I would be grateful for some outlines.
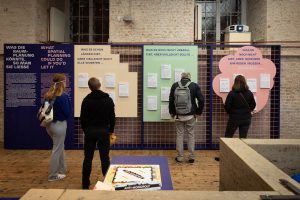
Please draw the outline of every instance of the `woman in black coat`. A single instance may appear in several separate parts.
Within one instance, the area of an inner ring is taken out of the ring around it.
[[[253,94],[249,89],[244,76],[240,75],[237,75],[234,81],[234,84],[226,99],[225,104],[225,109],[229,116],[225,134],[225,137],[232,138],[237,128],[239,128],[239,138],[247,138],[248,129],[251,123],[251,117],[252,117],[251,113],[254,109],[256,107],[256,103]]]

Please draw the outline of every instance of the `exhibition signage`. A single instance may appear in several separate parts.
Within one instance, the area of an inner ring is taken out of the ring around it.
[[[92,77],[97,77],[101,83],[101,90],[109,94],[115,104],[115,109],[116,117],[137,117],[137,82],[137,72],[129,72],[129,63],[120,63],[120,55],[116,53],[115,54],[111,53],[111,45],[74,45],[74,56],[75,80],[74,89],[75,99],[74,116],[79,118],[80,114],[81,103],[85,96],[90,93],[90,89],[88,87],[88,79]]]
[[[116,117],[137,117],[137,72],[129,72],[128,63],[120,63],[119,54],[111,54],[111,45],[83,45],[61,44],[54,45],[42,44],[6,44],[4,49],[4,96],[5,100],[4,105],[4,136],[5,148],[27,148],[46,149],[51,148],[52,142],[45,129],[41,127],[36,116],[39,108],[43,102],[45,94],[52,84],[52,78],[55,73],[64,73],[67,77],[67,85],[66,92],[69,96],[72,104],[73,113],[68,122],[67,134],[65,142],[66,148],[74,148],[75,141],[74,140],[75,129],[74,124],[74,117],[79,117],[81,103],[83,99],[90,91],[88,87],[88,78],[95,77],[101,81],[102,85],[101,89],[109,94],[115,103]]]
[[[36,116],[38,109],[42,103],[44,94],[49,88],[52,82],[52,76],[56,73],[63,73],[68,77],[66,90],[72,103],[74,99],[73,86],[74,75],[73,58],[73,45],[54,45],[32,44],[6,44],[4,47],[4,90],[4,136],[5,148],[31,148],[42,149],[51,147],[52,143],[45,129],[39,126],[39,122]],[[74,119],[72,116],[68,121],[68,126],[65,144],[67,148],[71,148],[73,143],[74,127]]]
[[[219,63],[219,68],[221,73],[216,76],[213,81],[213,89],[216,94],[221,97],[224,104],[228,93],[229,93],[234,82],[235,77],[238,75],[242,75],[245,77],[250,90],[253,92],[256,103],[256,107],[254,111],[257,112],[261,111],[267,103],[270,92],[274,84],[274,79],[276,72],[276,68],[274,63],[270,60],[262,57],[262,54],[260,50],[252,46],[244,46],[236,51],[234,55],[229,55],[222,58]]]
[[[168,108],[169,95],[172,84],[180,80],[182,72],[190,72],[192,81],[197,83],[198,77],[198,46],[188,46],[178,45],[174,46],[170,45],[162,45],[158,46],[152,45],[145,45],[143,51],[144,62],[143,81],[143,120],[146,122],[167,122],[171,120]]]

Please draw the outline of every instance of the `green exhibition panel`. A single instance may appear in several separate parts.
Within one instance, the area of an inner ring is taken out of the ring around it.
[[[169,122],[171,118],[168,112],[168,101],[170,89],[173,83],[179,80],[182,72],[188,72],[191,74],[191,78],[193,82],[197,82],[198,78],[198,69],[197,65],[198,61],[198,46],[170,45],[145,45],[143,49],[144,64],[143,79],[143,120],[146,122]]]

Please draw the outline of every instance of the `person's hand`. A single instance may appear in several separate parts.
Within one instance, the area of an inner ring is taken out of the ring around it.
[[[115,143],[117,138],[115,133],[110,133],[110,145],[116,144]]]

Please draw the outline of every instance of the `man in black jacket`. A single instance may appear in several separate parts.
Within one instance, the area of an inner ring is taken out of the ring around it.
[[[190,101],[188,106],[180,110],[178,103],[176,99],[181,98],[175,95],[178,93],[176,90],[179,86],[179,82],[176,82],[172,85],[169,98],[169,112],[174,119],[175,117],[176,137],[176,149],[178,154],[175,160],[178,162],[183,162],[184,158],[183,156],[184,152],[184,133],[187,132],[188,134],[188,140],[189,162],[193,164],[195,159],[194,152],[195,145],[194,132],[194,127],[196,123],[196,115],[201,115],[203,110],[204,104],[204,98],[201,92],[199,85],[191,81],[191,76],[189,72],[184,72],[181,76],[181,80],[180,82],[182,86],[187,86],[189,90],[190,94],[186,95]],[[196,104],[196,98],[198,102]]]
[[[88,82],[89,87],[91,91],[84,99],[81,106],[81,111],[80,118],[81,126],[84,132],[84,157],[82,173],[82,189],[89,189],[90,183],[90,177],[92,166],[92,162],[95,148],[97,144],[99,151],[100,157],[102,170],[102,174],[105,176],[106,173],[110,164],[109,156],[110,144],[110,134],[114,132],[115,120],[115,116],[114,105],[113,101],[108,94],[100,90],[101,85],[98,79],[94,78],[90,78]]]

